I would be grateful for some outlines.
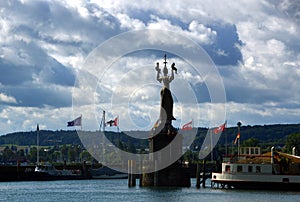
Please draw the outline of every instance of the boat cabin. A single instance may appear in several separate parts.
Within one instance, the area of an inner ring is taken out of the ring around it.
[[[222,172],[223,174],[228,173],[234,174],[235,173],[240,173],[240,174],[244,173],[251,174],[249,173],[260,174],[271,174],[272,172],[272,164],[252,164],[234,163],[222,163]]]

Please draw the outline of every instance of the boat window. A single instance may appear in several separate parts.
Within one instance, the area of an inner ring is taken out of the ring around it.
[[[225,170],[226,172],[230,172],[230,165],[226,165]]]
[[[256,166],[256,173],[260,173],[261,171],[261,167],[260,166]]]
[[[241,166],[237,166],[237,172],[242,172],[243,171],[243,167]]]
[[[289,183],[289,178],[283,178],[282,181],[283,182],[285,183]]]
[[[248,172],[252,172],[252,166],[248,166]]]

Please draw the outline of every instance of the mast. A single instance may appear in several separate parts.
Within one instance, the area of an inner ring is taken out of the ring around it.
[[[213,150],[214,150],[213,146],[213,142],[212,138],[213,132],[214,131],[210,130],[210,141],[211,147],[210,145],[211,155],[211,161],[213,161]]]
[[[37,164],[39,164],[39,124],[37,124]]]
[[[105,129],[105,123],[106,125],[105,120],[105,112],[103,109],[103,114],[100,124],[99,131],[101,131],[101,128],[104,133]]]
[[[105,145],[104,141],[105,143],[105,136],[104,138],[105,134],[105,124],[106,126],[105,117],[105,110],[103,110],[103,114],[101,123],[102,125],[103,134],[102,135],[102,162],[101,162],[104,166],[105,162],[105,146],[103,145]],[[101,129],[101,126],[100,127]]]
[[[105,111],[103,109],[103,118],[102,116],[103,123],[102,128],[103,126],[103,133],[105,130],[105,123],[106,125],[105,120]]]
[[[117,133],[119,133],[119,119],[120,121],[119,116],[118,114],[117,119],[117,125],[116,123],[117,129]]]

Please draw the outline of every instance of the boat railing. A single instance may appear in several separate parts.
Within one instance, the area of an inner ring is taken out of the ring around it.
[[[270,163],[270,156],[261,154],[257,155],[240,154],[240,155],[235,154],[233,155],[223,155],[223,162],[226,163],[251,163],[249,162],[256,163]]]

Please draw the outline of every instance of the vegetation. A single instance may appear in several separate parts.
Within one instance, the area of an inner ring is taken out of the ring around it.
[[[63,146],[47,147],[39,147],[39,158],[40,162],[48,162],[46,161],[60,163],[66,162],[71,163],[77,163],[85,161],[89,161],[90,162],[94,160],[90,154],[79,145],[61,145]],[[10,147],[6,146],[2,151],[0,155],[0,162],[7,164],[15,164],[18,162],[22,163],[23,162],[30,163],[28,164],[33,164],[37,162],[37,147],[29,147],[25,149],[20,148],[19,150],[17,146],[12,146]]]
[[[64,161],[71,162],[94,161],[93,157],[83,147],[80,138],[75,130],[69,131],[58,131],[40,130],[39,135],[40,161],[62,162]],[[240,140],[241,146],[260,146],[263,152],[269,151],[272,146],[280,147],[283,151],[291,153],[293,146],[300,150],[300,124],[292,124],[286,125],[278,124],[276,125],[252,126],[242,126],[240,130],[241,136]],[[18,132],[0,136],[0,162],[6,163],[14,161],[19,161],[36,162],[37,158],[37,131],[30,131],[28,132]],[[106,136],[112,144],[123,150],[133,153],[146,153],[149,143],[147,139],[140,139],[132,137],[147,137],[148,132],[144,131],[130,131],[122,133],[107,132]],[[214,158],[219,158],[224,154],[237,153],[237,146],[233,144],[237,134],[237,126],[230,128],[226,128],[222,134],[216,147],[213,152]],[[207,132],[207,128],[198,128],[196,137],[189,149],[183,157],[184,160],[193,161],[197,161],[198,156],[197,153],[200,149]],[[83,135],[85,137],[95,136],[97,132],[86,131]]]
[[[295,147],[296,149],[296,150],[300,151],[300,133],[294,133],[292,134],[287,136],[286,140],[285,145],[284,151],[288,153],[292,153],[292,148]]]

